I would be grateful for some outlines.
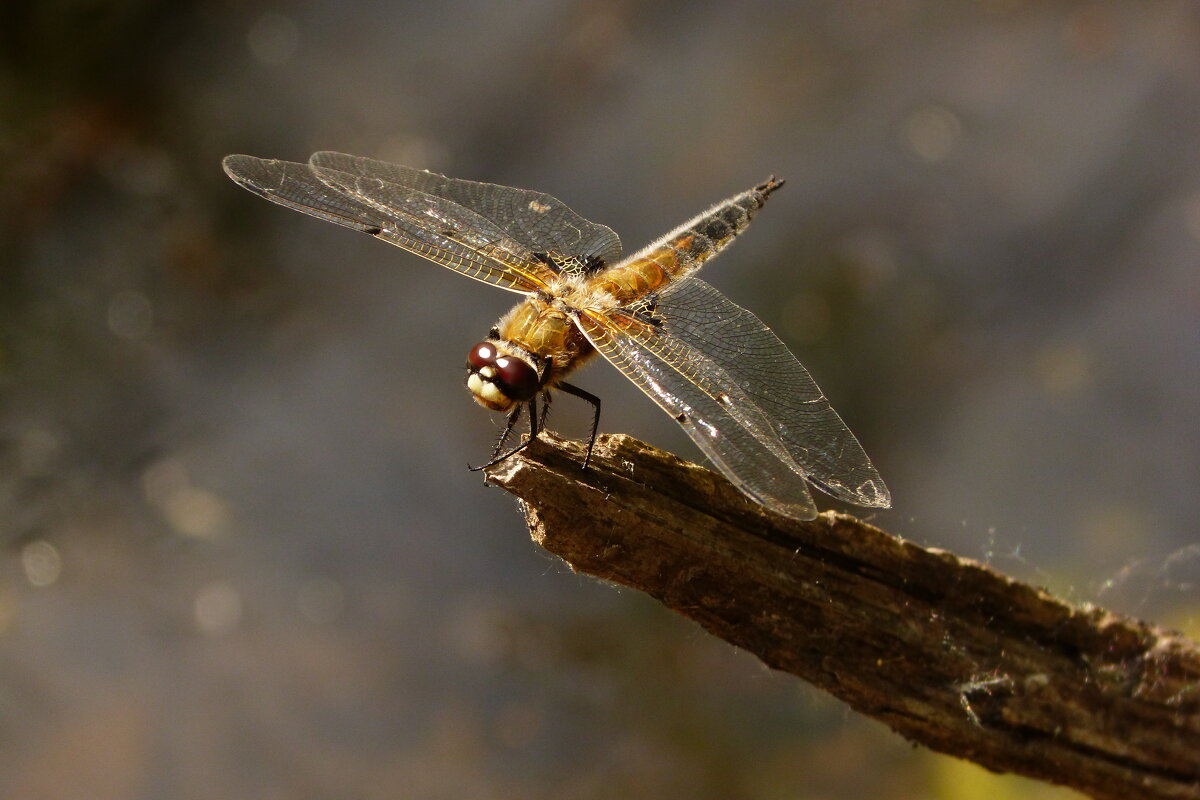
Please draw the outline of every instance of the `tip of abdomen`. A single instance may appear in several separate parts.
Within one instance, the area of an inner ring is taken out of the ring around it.
[[[779,179],[772,175],[763,183],[755,187],[756,190],[764,195],[768,195],[785,184],[785,179]]]

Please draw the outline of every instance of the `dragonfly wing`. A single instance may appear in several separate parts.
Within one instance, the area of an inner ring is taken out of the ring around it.
[[[732,415],[727,404],[703,391],[651,343],[657,336],[653,329],[637,330],[644,323],[583,313],[579,318],[580,327],[598,351],[680,424],[683,429],[712,463],[745,494],[774,511],[798,519],[812,519],[817,512],[803,474],[779,446],[766,442]]]
[[[309,162],[315,167],[332,169],[362,177],[379,179],[389,184],[418,190],[433,196],[447,199],[484,217],[506,232],[510,237],[534,252],[556,252],[560,255],[599,259],[606,265],[619,261],[622,249],[618,235],[608,227],[586,220],[556,198],[545,193],[488,183],[449,178],[435,173],[358,156],[326,151],[312,154]]]
[[[478,215],[447,200],[433,197],[414,189],[397,188],[388,194],[389,202],[380,202],[345,189],[360,179],[355,176],[324,171],[320,176],[309,164],[262,159],[244,155],[230,155],[222,163],[227,174],[239,185],[269,200],[321,219],[362,231],[480,281],[520,293],[544,288],[552,273],[524,247]]]
[[[662,317],[666,333],[705,357],[712,372],[723,372],[770,423],[770,430],[804,472],[807,479],[832,496],[863,507],[888,508],[892,504],[889,491],[857,439],[841,419],[803,365],[791,353],[780,339],[752,313],[732,302],[712,286],[697,278],[671,284],[661,295],[657,313]]]
[[[701,413],[689,434],[705,451],[727,449],[741,453],[740,461],[714,462],[750,494],[767,494],[805,479],[835,497],[857,505],[880,508],[890,507],[890,493],[864,451],[802,365],[760,320],[699,279],[689,278],[664,288],[651,312],[658,324],[619,314],[585,315],[604,330],[598,335],[585,331],[603,354],[668,411],[685,405]]]

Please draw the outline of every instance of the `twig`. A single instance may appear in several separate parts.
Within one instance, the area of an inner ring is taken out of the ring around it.
[[[953,553],[920,547],[847,515],[827,512],[809,523],[769,515],[716,474],[622,435],[600,438],[588,470],[581,470],[582,446],[548,436],[487,471],[489,479],[522,499],[533,539],[579,571],[644,591],[728,642],[754,653],[768,665],[804,678],[913,741],[1001,772],[1013,772],[1072,787],[1098,798],[1200,798],[1200,647],[1181,635],[1091,606],[1077,607]]]

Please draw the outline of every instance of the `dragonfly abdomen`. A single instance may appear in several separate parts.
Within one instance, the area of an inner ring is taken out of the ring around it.
[[[607,291],[622,306],[659,290],[668,283],[690,274],[719,252],[747,227],[770,193],[784,182],[772,178],[767,181],[703,212],[625,261],[597,275],[592,284]]]

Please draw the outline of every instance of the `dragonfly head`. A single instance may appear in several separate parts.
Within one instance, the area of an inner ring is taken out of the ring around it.
[[[488,340],[477,344],[469,351],[467,386],[476,401],[485,407],[497,411],[506,411],[516,404],[532,399],[540,389],[542,382],[537,369],[524,355],[513,352],[500,341]]]

